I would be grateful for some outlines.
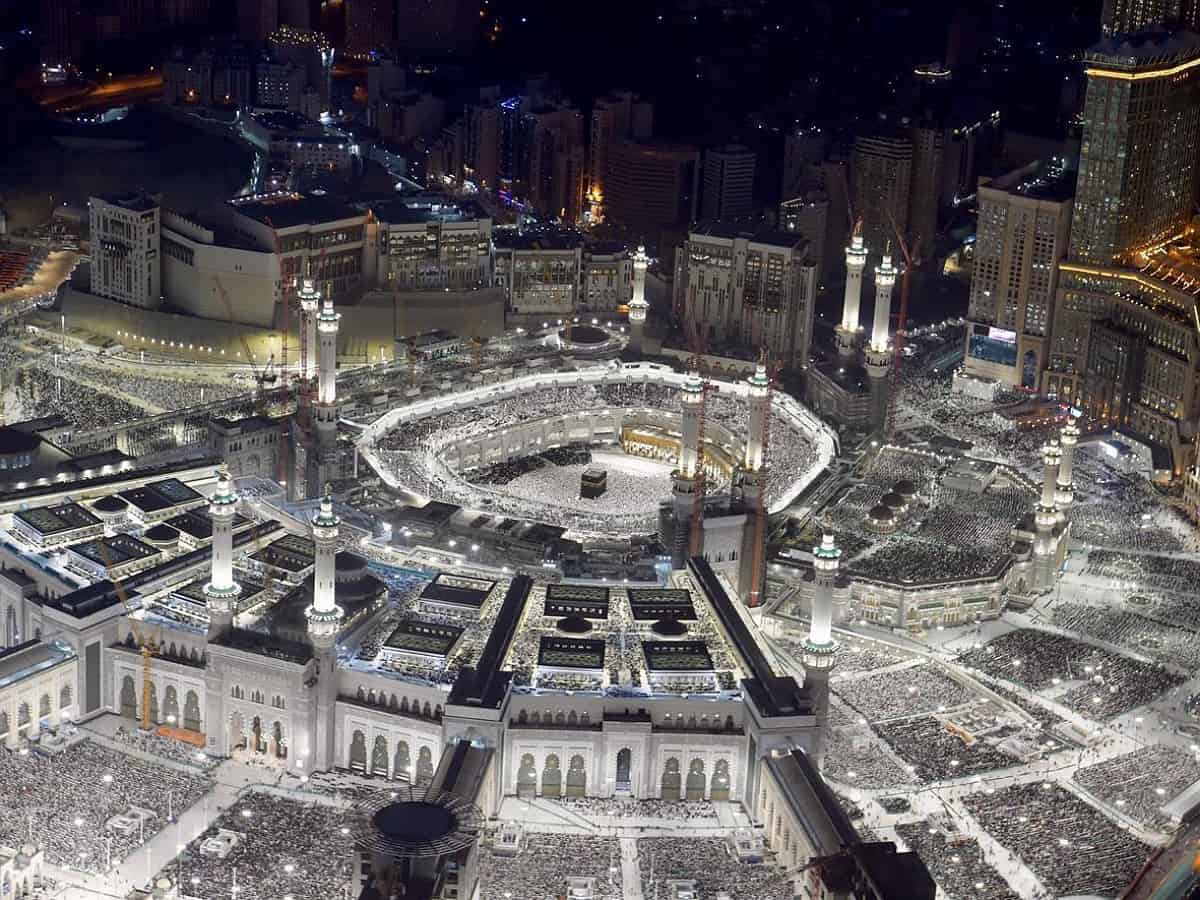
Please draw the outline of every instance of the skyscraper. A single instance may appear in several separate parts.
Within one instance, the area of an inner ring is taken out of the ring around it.
[[[365,54],[372,50],[391,44],[394,38],[396,28],[395,17],[396,10],[394,0],[345,0],[346,48],[351,54]]]
[[[606,179],[609,153],[616,142],[628,139],[640,141],[649,140],[652,133],[653,105],[639,99],[637,95],[629,92],[616,92],[597,99],[593,107],[590,124],[587,195],[593,216],[598,219],[603,217],[603,205],[606,194]]]
[[[1044,166],[1035,163],[990,181],[981,179],[978,190],[978,227],[968,315],[967,343],[964,370],[968,376],[1035,390],[1047,355],[1047,343],[1057,277],[1057,263],[1065,256],[1071,217],[1073,174],[1056,163]]]
[[[1200,126],[1200,37],[1186,32],[1167,33],[1160,30],[1127,37],[1105,39],[1084,54],[1087,87],[1079,171],[1069,253],[1074,261],[1107,266],[1177,234],[1190,220],[1195,194],[1198,133]]]
[[[854,215],[862,219],[862,234],[868,247],[881,253],[887,246],[896,246],[896,231],[907,235],[913,163],[913,145],[907,132],[895,131],[856,139],[851,166]]]
[[[1200,5],[1192,0],[1104,0],[1102,12],[1102,31],[1107,36],[1134,33],[1156,24],[1174,24],[1195,30],[1200,24]]]
[[[753,202],[756,153],[748,147],[740,145],[728,145],[707,150],[704,155],[702,191],[702,217],[706,219],[722,219],[748,217],[753,211]]]
[[[699,167],[699,153],[695,148],[661,142],[621,141],[612,147],[608,160],[607,175],[609,187],[606,205],[608,222],[648,236],[664,227],[685,225],[695,217]]]

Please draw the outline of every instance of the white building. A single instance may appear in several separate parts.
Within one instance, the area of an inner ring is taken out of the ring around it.
[[[385,290],[423,290],[445,288],[457,290],[490,285],[492,281],[491,239],[492,235],[492,219],[473,201],[456,199],[441,195],[421,195],[415,198],[405,198],[372,207],[372,213],[378,224],[377,242],[372,250],[377,254],[376,275],[378,287]]]
[[[703,165],[701,215],[702,219],[725,219],[745,217],[752,214],[756,157],[755,152],[748,147],[740,145],[729,145],[711,149],[705,152]]]
[[[621,310],[631,302],[633,290],[633,261],[629,249],[623,242],[594,242],[585,246],[582,253],[581,284],[578,311],[610,315]]]
[[[1059,262],[1066,255],[1073,200],[1074,175],[1058,166],[1035,163],[988,182],[981,178],[978,193],[978,228],[969,306],[964,373],[977,379],[1036,391],[1041,370],[1046,367]]]
[[[504,288],[509,314],[517,316],[555,318],[573,315],[579,301],[580,277],[582,266],[582,238],[577,232],[549,229],[522,232],[514,230],[495,231],[493,238],[493,275],[496,285]]]
[[[718,223],[694,228],[676,255],[675,297],[674,306],[707,339],[714,353],[720,345],[753,351],[765,346],[772,358],[786,365],[805,366],[808,362],[816,284],[815,268],[808,256],[807,243],[798,234],[768,230],[744,231]]]
[[[334,129],[320,125],[298,111],[270,110],[258,110],[240,115],[238,121],[242,136],[254,147],[267,156],[270,161],[298,168],[310,167],[346,174],[351,172],[360,153],[359,147],[352,138]]]
[[[273,251],[262,248],[215,222],[199,221],[164,209],[162,216],[162,288],[172,307],[195,316],[269,328],[274,325],[274,314],[281,291],[279,261]]]
[[[159,247],[160,202],[158,198],[142,194],[90,198],[91,293],[141,308],[157,309],[161,302]]]

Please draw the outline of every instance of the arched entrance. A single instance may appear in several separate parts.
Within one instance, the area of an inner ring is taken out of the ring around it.
[[[244,718],[240,712],[233,712],[230,717],[229,724],[228,744],[230,753],[236,750],[245,749],[247,742],[245,732]]]
[[[660,795],[662,799],[676,801],[681,799],[681,784],[680,763],[677,758],[671,757],[666,762],[661,781]]]
[[[277,721],[272,723],[271,736],[271,753],[278,759],[282,760],[287,758],[287,747],[284,738],[284,730],[281,722]]]
[[[130,718],[137,718],[137,699],[133,676],[127,675],[123,677],[120,698],[121,715]]]
[[[547,756],[542,774],[542,796],[557,798],[561,796],[562,790],[562,775],[559,758],[555,753]]]
[[[618,792],[626,792],[631,791],[632,787],[631,781],[632,767],[632,754],[630,748],[623,748],[618,751],[616,762],[616,782],[615,787]]]
[[[189,730],[199,732],[201,728],[200,715],[200,710],[197,692],[189,690],[185,697],[184,717],[183,722],[185,728]]]
[[[714,801],[729,801],[730,795],[729,764],[727,760],[718,760],[715,766],[710,791],[710,799]]]
[[[432,778],[434,773],[434,769],[432,761],[432,753],[429,747],[421,747],[418,754],[417,771],[417,783],[428,783]]]
[[[360,731],[356,730],[353,734],[349,753],[348,768],[354,771],[365,773],[367,760],[367,754],[364,734]]]
[[[252,719],[250,731],[252,739],[250,745],[254,752],[260,754],[266,752],[265,737],[260,716],[256,716]]]
[[[386,777],[388,768],[388,750],[386,737],[380,735],[375,738],[372,754],[371,765],[371,775],[381,775]]]
[[[168,724],[179,724],[179,713],[177,691],[174,686],[168,686],[164,692],[164,703],[163,707],[164,719]]]
[[[72,690],[70,685],[65,685],[61,688],[60,695],[60,710],[70,707],[72,702]]]
[[[566,777],[566,797],[584,797],[586,793],[586,780],[585,761],[582,755],[577,754],[571,757]]]
[[[693,759],[689,767],[686,783],[686,799],[690,801],[704,800],[707,781],[703,761],[699,759]]]
[[[409,747],[407,741],[399,741],[395,753],[393,763],[393,777],[407,780],[411,780],[411,764]]]
[[[156,724],[160,722],[157,689],[155,684],[151,681],[150,686],[149,700],[150,704],[150,722]]]
[[[532,797],[536,795],[537,781],[537,775],[534,758],[531,754],[524,754],[521,758],[517,776],[517,797]]]

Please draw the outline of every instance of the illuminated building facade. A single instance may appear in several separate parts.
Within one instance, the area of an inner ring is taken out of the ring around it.
[[[1102,12],[1102,31],[1106,35],[1135,33],[1155,24],[1169,23],[1181,25],[1194,30],[1200,27],[1200,4],[1186,0],[1104,0]]]
[[[1005,385],[1037,389],[1046,354],[1057,276],[1056,264],[1065,256],[1071,219],[1073,174],[1056,164],[1046,165],[1032,164],[989,182],[981,181],[978,191],[978,227],[969,308],[964,371],[967,375]]]

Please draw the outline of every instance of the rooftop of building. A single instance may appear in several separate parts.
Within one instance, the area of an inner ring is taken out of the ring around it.
[[[539,227],[526,229],[506,228],[498,228],[493,231],[493,243],[498,249],[568,251],[581,247],[584,242],[583,235],[576,230],[552,227]]]
[[[986,183],[981,179],[980,188],[1000,191],[1033,199],[1060,203],[1074,197],[1077,172],[1068,168],[1063,158],[1053,158],[1045,161],[1039,161],[999,175]]]
[[[763,223],[745,223],[734,221],[710,221],[694,224],[689,231],[689,239],[704,238],[716,238],[725,240],[744,239],[751,243],[794,249],[807,245],[805,239],[797,233],[777,229]]]
[[[44,642],[39,639],[31,640],[0,650],[0,687],[7,687],[75,658],[76,654],[67,645],[56,642]]]
[[[1105,38],[1088,48],[1084,54],[1085,64],[1110,68],[1148,68],[1167,67],[1193,60],[1200,60],[1200,35],[1182,29],[1172,30],[1159,25],[1131,34],[1118,34]]]
[[[278,230],[305,225],[313,225],[365,219],[365,213],[339,201],[330,198],[291,192],[274,193],[230,200],[229,204],[236,213]]]
[[[117,193],[101,195],[97,198],[105,203],[134,212],[147,212],[159,207],[161,201],[158,197],[141,192],[133,192],[131,193]]]
[[[444,196],[433,197],[419,195],[415,197],[401,197],[371,206],[371,211],[380,222],[391,224],[416,224],[434,222],[467,222],[491,219],[485,210],[473,199]]]
[[[28,526],[43,535],[50,535],[100,525],[100,520],[85,508],[76,503],[70,502],[49,507],[40,507],[16,512],[14,516]]]

